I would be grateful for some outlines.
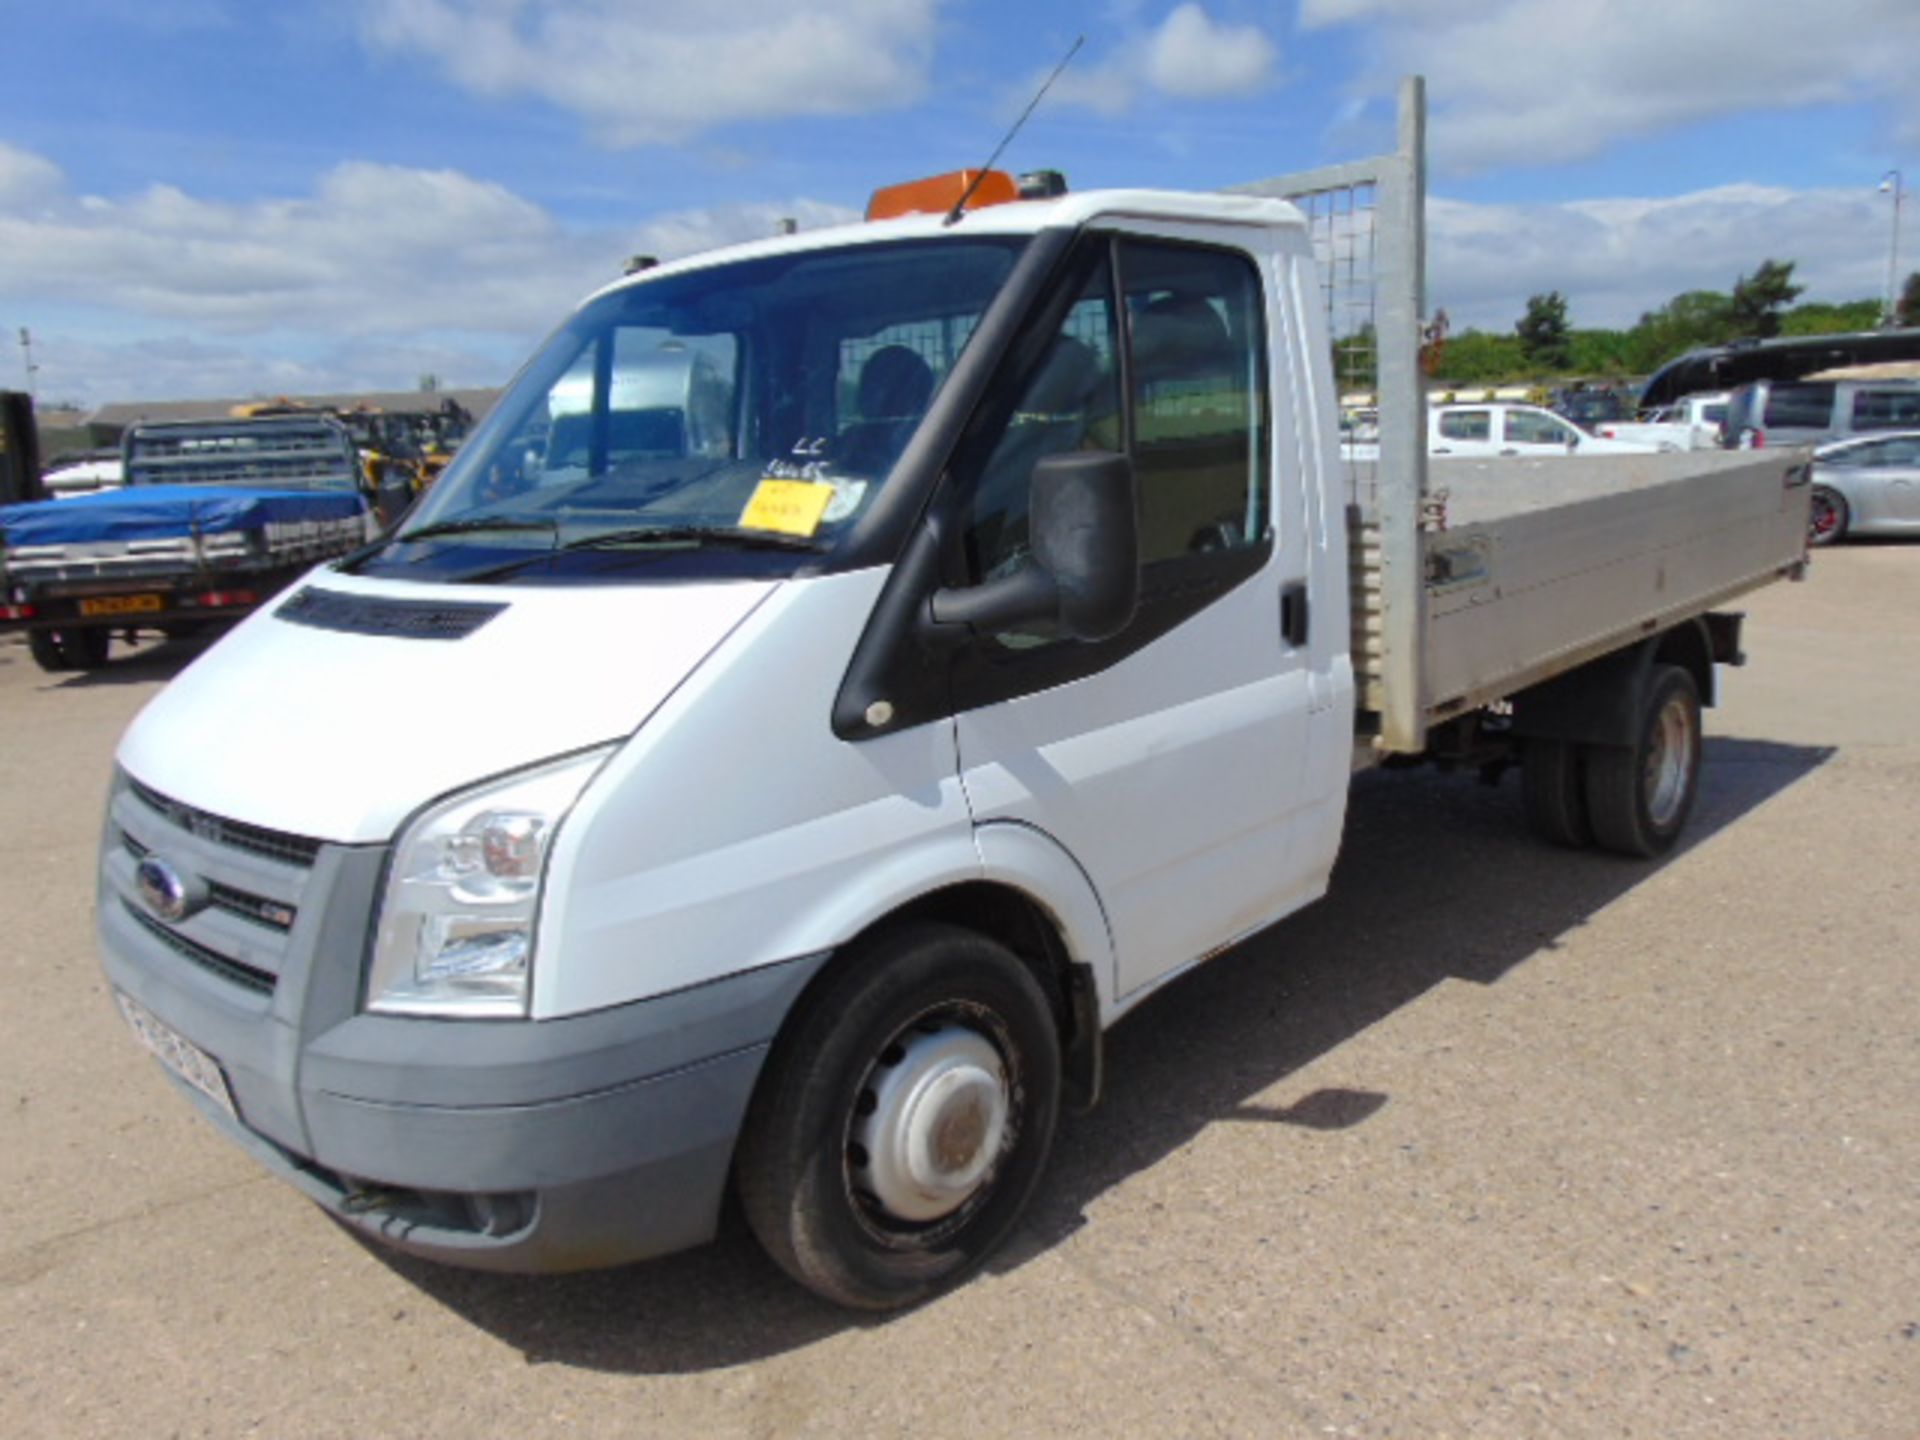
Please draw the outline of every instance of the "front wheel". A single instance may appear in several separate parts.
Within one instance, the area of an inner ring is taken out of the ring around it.
[[[1809,517],[1809,543],[1813,545],[1825,545],[1834,543],[1844,538],[1850,525],[1850,512],[1846,499],[1838,492],[1826,486],[1815,486],[1811,491]]]
[[[1671,850],[1685,824],[1696,797],[1701,756],[1701,708],[1696,684],[1689,672],[1679,666],[1659,665],[1651,673],[1635,743],[1628,746],[1594,745],[1586,748],[1586,795],[1588,815],[1595,841],[1605,849],[1640,858],[1653,858]]]
[[[917,924],[882,933],[845,955],[776,1041],[750,1108],[737,1155],[737,1183],[748,1222],[769,1255],[793,1278],[832,1302],[881,1311],[917,1303],[958,1280],[983,1262],[1018,1221],[1042,1174],[1056,1128],[1061,1084],[1060,1035],[1047,996],[1032,972],[1003,946],[956,926]]]

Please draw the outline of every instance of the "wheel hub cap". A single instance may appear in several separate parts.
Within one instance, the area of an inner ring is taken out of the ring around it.
[[[856,1122],[850,1136],[865,1154],[867,1164],[855,1174],[885,1210],[900,1219],[917,1222],[936,1220],[955,1211],[985,1183],[999,1155],[1006,1132],[1010,1108],[1005,1068],[994,1046],[980,1034],[954,1025],[928,1033],[917,1033],[890,1049],[870,1074],[861,1101],[865,1112]]]
[[[1673,698],[1662,708],[1647,752],[1645,782],[1649,814],[1656,825],[1665,826],[1672,823],[1687,792],[1691,776],[1694,742],[1690,711],[1682,701]]]

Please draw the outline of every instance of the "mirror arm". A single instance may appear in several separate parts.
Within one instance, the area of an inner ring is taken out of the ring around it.
[[[925,628],[931,637],[950,635],[960,639],[960,632],[992,633],[1023,623],[1052,619],[1059,609],[1059,590],[1052,577],[1029,559],[1016,572],[979,586],[937,589],[929,599]]]

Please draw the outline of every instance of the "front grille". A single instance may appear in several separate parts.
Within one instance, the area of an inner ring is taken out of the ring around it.
[[[321,842],[219,817],[159,792],[121,772],[110,806],[111,827],[102,865],[102,891],[118,898],[127,917],[164,950],[252,995],[272,997],[281,978],[289,974],[312,927],[302,923],[302,910],[323,913],[336,868],[327,858],[332,852]],[[139,867],[151,857],[176,874],[203,902],[176,921],[157,915],[140,892]]]
[[[143,805],[172,824],[202,840],[304,868],[312,867],[320,848],[320,842],[230,820],[190,807],[152,790],[129,777],[128,784],[131,792]]]
[[[215,882],[209,885],[209,904],[275,931],[284,932],[291,929],[297,915],[295,908],[231,886]]]
[[[209,882],[209,904],[281,932],[290,930],[297,917],[297,910],[292,906],[252,892],[218,882]],[[151,853],[151,849],[123,829],[119,836],[123,847],[137,863]]]
[[[169,928],[147,915],[123,898],[122,905],[129,917],[167,948],[211,973],[262,996],[271,996],[276,988],[276,976],[221,954]]]

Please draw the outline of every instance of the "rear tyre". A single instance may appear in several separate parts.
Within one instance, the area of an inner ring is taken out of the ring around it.
[[[28,633],[29,648],[33,659],[42,670],[51,673],[63,673],[76,668],[70,657],[61,632],[46,630],[33,630]]]
[[[1060,1043],[1053,1012],[1036,977],[1007,949],[972,932],[945,925],[917,924],[877,935],[844,957],[777,1038],[744,1126],[736,1163],[737,1184],[748,1224],[774,1261],[797,1281],[835,1304],[880,1311],[915,1304],[954,1283],[981,1264],[1015,1225],[1040,1179],[1055,1133],[1061,1084]]]
[[[1585,767],[1582,747],[1569,741],[1530,739],[1526,743],[1522,767],[1522,784],[1526,818],[1531,831],[1544,842],[1569,848],[1584,848],[1594,843],[1585,794]]]
[[[1701,754],[1701,710],[1697,688],[1690,673],[1679,666],[1659,665],[1651,673],[1633,746],[1592,746],[1587,748],[1585,791],[1593,837],[1601,847],[1625,855],[1649,859],[1670,851],[1685,825],[1696,797]]]
[[[1809,543],[1816,546],[1835,543],[1844,538],[1850,525],[1850,510],[1846,500],[1840,493],[1826,486],[1814,486],[1811,492],[1809,518]]]
[[[63,640],[74,669],[97,670],[108,662],[112,634],[108,629],[96,627],[66,632]]]

